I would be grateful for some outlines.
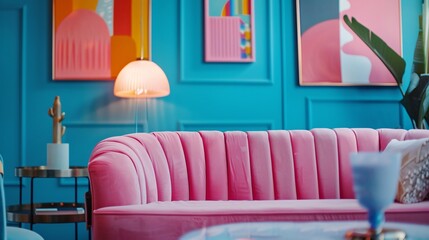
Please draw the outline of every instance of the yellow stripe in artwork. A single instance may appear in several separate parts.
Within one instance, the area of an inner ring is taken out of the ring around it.
[[[249,8],[249,0],[242,0],[242,14],[245,15],[250,15]]]
[[[150,0],[132,0],[132,31],[131,35],[136,44],[136,58],[141,57],[141,50],[142,37],[143,35],[144,50],[143,48],[144,54],[144,58],[150,59],[150,23],[149,12],[150,8],[149,3]],[[141,26],[141,19],[143,18],[143,26]],[[143,33],[142,35],[141,28],[143,28]],[[140,16],[143,14],[144,17]],[[141,5],[143,1],[143,6]]]
[[[143,16],[144,17],[143,26],[144,38],[143,36],[144,52],[144,58],[149,59],[150,59],[151,55],[150,46],[150,42],[151,36],[150,38],[151,33],[150,24],[151,20],[150,19],[150,5],[149,1],[151,0],[143,0],[144,7]]]
[[[98,0],[73,0],[73,10],[84,9],[93,10],[91,11],[96,11],[97,3],[98,5]]]

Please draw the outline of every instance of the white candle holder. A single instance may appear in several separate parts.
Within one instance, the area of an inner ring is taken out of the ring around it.
[[[69,144],[67,143],[48,143],[47,146],[47,168],[50,169],[69,169]]]

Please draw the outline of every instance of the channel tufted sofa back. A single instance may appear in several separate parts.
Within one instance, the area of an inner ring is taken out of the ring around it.
[[[382,151],[392,139],[402,140],[429,137],[429,131],[421,130],[386,129],[359,129],[339,128],[334,129],[252,131],[248,132],[235,131],[225,132],[215,131],[138,133],[104,139],[94,148],[89,164],[93,209],[111,206],[134,205],[163,201],[198,200],[272,200],[295,199],[347,199],[354,198],[351,171],[349,164],[349,153],[359,151]]]

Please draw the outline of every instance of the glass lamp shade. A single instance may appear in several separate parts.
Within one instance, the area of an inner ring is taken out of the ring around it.
[[[163,70],[155,63],[151,61],[145,60],[137,60],[127,64],[120,72],[115,81],[114,88],[114,95],[118,97],[127,98],[154,98],[161,97],[169,95],[170,91],[168,80]]]

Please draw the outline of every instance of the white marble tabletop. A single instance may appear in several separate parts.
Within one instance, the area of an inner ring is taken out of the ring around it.
[[[184,240],[268,240],[266,239],[275,240],[291,239],[300,240],[316,239],[323,240],[344,239],[345,234],[348,230],[356,228],[366,228],[370,225],[364,221],[321,221],[319,222],[261,222],[239,223],[226,224],[213,226],[193,231],[186,234],[179,239]],[[382,227],[404,230],[407,234],[407,240],[429,240],[429,225],[423,225],[404,223],[387,222]]]

